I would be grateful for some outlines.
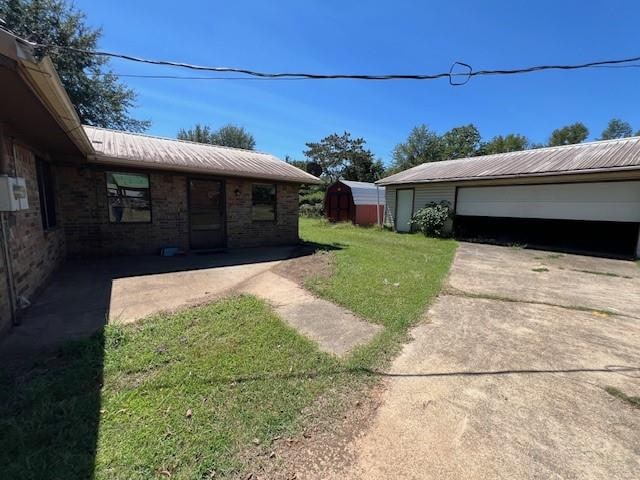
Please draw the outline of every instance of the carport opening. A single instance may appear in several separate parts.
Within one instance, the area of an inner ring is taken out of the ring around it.
[[[640,224],[636,223],[563,220],[467,216],[457,216],[455,224],[455,236],[462,240],[505,245],[519,245],[530,248],[617,258],[634,258],[639,234]]]

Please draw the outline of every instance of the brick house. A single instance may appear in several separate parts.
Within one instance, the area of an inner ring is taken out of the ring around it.
[[[8,329],[19,312],[35,296],[51,274],[66,258],[159,253],[162,248],[174,247],[183,251],[290,244],[298,242],[298,188],[301,183],[319,183],[317,178],[269,154],[82,126],[49,58],[37,61],[30,47],[7,33],[0,31],[0,89],[3,98],[0,111],[0,334]]]

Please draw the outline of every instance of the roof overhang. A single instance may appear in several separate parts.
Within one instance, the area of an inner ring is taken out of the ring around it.
[[[640,174],[640,166],[634,165],[635,166],[613,167],[588,169],[548,172],[542,172],[534,174],[502,175],[449,178],[437,178],[425,180],[409,180],[384,182],[384,179],[377,181],[376,184],[382,186],[415,185],[439,183],[457,183],[478,182],[499,180],[500,181],[520,181],[530,179],[543,179],[551,177],[558,178],[560,182],[562,178],[573,176],[582,176],[591,174],[596,175],[609,174],[617,176],[627,173],[636,173]]]
[[[46,57],[38,61],[31,45],[4,31],[0,31],[0,83],[3,93],[3,102],[0,120],[9,124],[10,128],[18,133],[20,137],[46,151],[60,155],[85,156],[93,153],[93,148],[82,126],[79,118],[66,92],[50,59]]]
[[[321,180],[317,179],[301,178],[297,178],[275,175],[253,174],[236,171],[231,171],[220,169],[208,168],[202,168],[172,165],[162,162],[142,162],[133,159],[117,158],[102,155],[95,154],[88,156],[89,163],[106,166],[121,167],[142,170],[152,170],[165,171],[214,176],[222,177],[245,178],[257,180],[267,180],[290,183],[301,184],[322,184]]]

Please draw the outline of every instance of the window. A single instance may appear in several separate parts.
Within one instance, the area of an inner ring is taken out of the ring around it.
[[[128,173],[120,172],[106,172],[106,178],[109,214],[109,219],[111,223],[140,223],[151,222],[151,206],[150,201],[149,178],[147,174]]]
[[[42,224],[44,230],[50,229],[56,226],[55,197],[53,186],[53,179],[51,171],[51,167],[49,163],[39,158],[36,158],[36,171],[38,187],[40,207]]]
[[[252,221],[275,221],[276,217],[276,184],[263,184],[252,184]]]

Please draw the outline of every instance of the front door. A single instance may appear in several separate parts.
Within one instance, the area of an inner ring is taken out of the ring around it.
[[[189,213],[190,235],[190,248],[195,249],[211,249],[225,246],[224,186],[222,181],[201,179],[189,179]]]
[[[396,191],[397,196],[396,199],[396,230],[400,232],[409,232],[411,229],[410,221],[413,214],[413,209],[414,193],[413,189],[400,189]]]

